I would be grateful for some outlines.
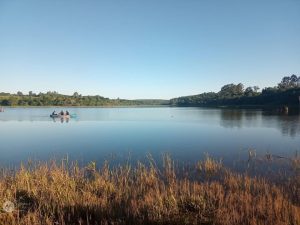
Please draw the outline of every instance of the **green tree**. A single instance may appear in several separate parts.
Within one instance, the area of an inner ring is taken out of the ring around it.
[[[278,88],[283,89],[293,88],[298,87],[300,86],[299,83],[300,85],[300,76],[298,77],[294,74],[290,75],[292,76],[287,76],[283,77],[281,81],[278,85]]]
[[[6,106],[11,106],[12,104],[11,100],[7,99],[3,99],[1,103],[1,105]]]
[[[79,96],[78,92],[74,92],[73,95],[73,97],[78,98]]]
[[[218,94],[219,94],[220,97],[225,98],[230,98],[234,97],[241,96],[244,94],[244,85],[241,83],[240,83],[236,85],[234,84],[228,84],[223,86]]]
[[[245,90],[244,95],[249,97],[254,95],[254,89],[251,87],[247,87]]]

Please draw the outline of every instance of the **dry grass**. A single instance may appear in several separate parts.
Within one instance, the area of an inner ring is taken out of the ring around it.
[[[163,165],[163,169],[158,169],[151,158],[147,166],[139,162],[134,168],[128,165],[111,168],[106,162],[101,170],[97,171],[95,163],[91,163],[82,169],[75,163],[70,164],[66,162],[59,163],[55,162],[43,163],[33,166],[23,166],[16,172],[3,171],[0,183],[0,202],[1,206],[6,200],[14,201],[17,209],[12,213],[0,212],[0,224],[26,224],[30,225],[39,224],[215,224],[234,225],[243,224],[256,225],[263,224],[300,225],[300,182],[299,171],[295,170],[293,174],[285,182],[275,183],[265,178],[250,177],[245,174],[237,174],[224,167],[222,163],[209,158],[183,171],[177,171],[171,158],[166,155]],[[296,159],[292,162],[298,166],[300,162]]]

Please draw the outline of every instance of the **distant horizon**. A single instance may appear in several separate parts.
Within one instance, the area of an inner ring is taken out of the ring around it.
[[[25,93],[52,90],[69,95],[76,91],[84,95],[99,95],[112,99],[169,99],[181,96],[188,96],[211,91],[216,92],[227,83],[243,83],[246,87],[256,85],[260,88],[277,85],[283,76],[300,73],[300,46],[299,42],[300,30],[300,1],[288,0],[259,1],[243,2],[231,0],[219,2],[209,1],[156,0],[150,1],[129,0],[125,2],[99,1],[45,1],[32,0],[24,1],[2,0],[0,6],[0,91],[14,93],[18,91]]]
[[[84,94],[77,91],[73,91],[72,93],[64,93],[54,90],[40,91],[36,91],[38,92],[32,91],[24,92],[19,90],[15,92],[9,92],[0,90],[0,93],[6,93],[13,94],[17,95],[19,91],[24,95],[29,95],[29,92],[33,92],[31,93],[37,95],[40,93],[46,94],[48,92],[57,92],[57,94],[69,96],[75,95],[73,94],[77,92],[79,95],[86,96],[100,96],[105,98],[114,99],[134,100],[169,100],[174,98],[191,96],[196,95],[202,94],[203,93],[214,92],[216,93],[220,91],[221,90],[221,86],[220,89],[216,91],[210,91],[198,93],[196,93],[188,95],[173,96],[173,97],[167,99],[165,98],[132,98],[134,99],[123,97],[111,98],[104,95],[100,93],[96,94]],[[246,87],[243,83],[245,90],[247,87],[251,87],[258,86],[259,88],[259,92],[265,88],[273,87],[277,87],[279,82],[281,81],[283,77],[275,84],[277,85],[261,87],[257,85],[247,86]],[[229,82],[227,83],[222,85],[222,88],[224,85],[231,84],[238,84],[242,82],[239,82],[235,83]],[[298,74],[292,74],[290,75],[294,75],[298,76]]]

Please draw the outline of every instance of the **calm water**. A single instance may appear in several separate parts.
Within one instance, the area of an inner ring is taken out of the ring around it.
[[[161,153],[169,152],[175,159],[185,161],[194,161],[203,157],[205,152],[213,156],[223,158],[225,162],[229,163],[238,157],[247,157],[247,149],[252,148],[256,149],[258,153],[264,154],[268,151],[279,155],[290,155],[300,148],[300,114],[288,115],[271,114],[260,110],[237,110],[192,108],[69,108],[70,114],[74,113],[78,116],[67,121],[53,120],[48,116],[55,108],[6,108],[4,113],[0,113],[0,126],[1,130],[0,141],[0,165],[16,165],[28,159],[46,160],[54,157],[58,158],[67,155],[71,158],[84,162],[92,160],[98,161],[114,158],[143,158],[147,153],[151,153],[154,157],[160,157]]]

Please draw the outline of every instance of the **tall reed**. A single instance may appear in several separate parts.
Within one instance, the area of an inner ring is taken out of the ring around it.
[[[69,162],[64,160],[60,162],[54,161],[27,166],[22,165],[20,169],[12,173],[8,171],[2,171],[0,183],[0,206],[6,201],[12,201],[15,205],[15,209],[11,214],[2,210],[0,214],[0,224],[22,224],[26,225],[43,224],[217,224],[232,225],[245,224],[256,225],[263,224],[300,225],[300,185],[299,170],[295,169],[294,173],[284,182],[275,182],[266,178],[258,177],[251,177],[245,173],[240,174],[232,171],[222,165],[222,161],[216,161],[209,157],[193,166],[181,170],[176,167],[172,159],[166,155],[163,160],[162,168],[157,167],[154,160],[150,157],[148,165],[138,162],[134,167],[128,164],[112,167],[106,161],[101,169],[97,170],[95,161],[81,168],[76,162]],[[292,163],[296,169],[299,162],[295,159]]]

